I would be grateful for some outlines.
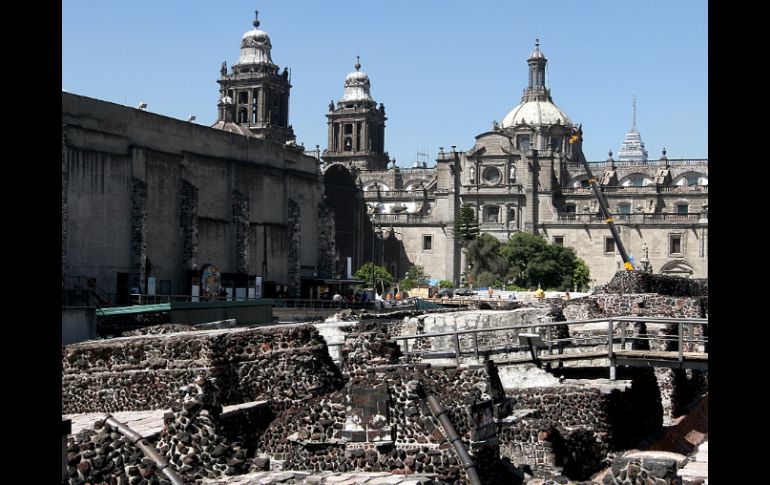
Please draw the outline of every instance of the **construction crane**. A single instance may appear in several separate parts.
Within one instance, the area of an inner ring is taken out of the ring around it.
[[[627,270],[635,270],[634,264],[624,248],[618,232],[611,215],[609,209],[606,199],[598,183],[594,177],[590,168],[581,150],[578,150],[576,155],[582,164],[588,177],[588,181],[599,203],[601,213],[610,230],[613,239],[623,261],[624,268]],[[569,137],[569,143],[572,144],[581,139],[580,135],[581,130]]]

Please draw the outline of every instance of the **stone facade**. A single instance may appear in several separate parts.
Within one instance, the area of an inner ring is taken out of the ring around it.
[[[181,212],[180,223],[182,234],[182,251],[183,261],[182,266],[183,270],[190,270],[197,267],[198,249],[198,209],[199,193],[198,188],[191,184],[186,180],[182,180],[181,189]]]
[[[249,227],[250,213],[249,200],[240,192],[234,191],[232,195],[233,207],[233,221],[235,228],[235,238],[236,268],[239,273],[245,274],[249,274],[249,269],[248,265],[249,259],[249,255],[248,251],[250,246],[249,239],[250,234]],[[292,255],[290,250],[290,260]],[[290,270],[290,280],[292,275]],[[296,285],[299,286],[299,281]]]
[[[142,180],[133,180],[131,223],[131,288],[137,290],[141,293],[145,292],[146,273],[145,275],[147,251],[147,213],[146,206],[147,186]]]
[[[293,298],[299,298],[300,294],[301,270],[301,241],[300,206],[293,200],[289,198],[288,205],[288,218],[289,254],[289,268],[290,296]]]
[[[67,217],[63,219],[64,271],[67,275],[93,278],[106,293],[116,294],[122,273],[132,275],[125,292],[133,286],[144,290],[147,276],[154,276],[163,289],[172,294],[184,294],[191,285],[184,272],[201,268],[208,263],[216,264],[220,272],[245,276],[262,276],[268,289],[271,285],[297,285],[289,276],[289,198],[295,201],[304,217],[296,222],[302,235],[298,252],[303,269],[318,266],[318,206],[323,200],[323,187],[316,159],[303,154],[301,148],[273,143],[63,92],[62,97],[62,118],[64,134],[63,197]],[[148,266],[152,274],[143,274]]]
[[[538,46],[528,62],[530,71],[529,84],[519,105],[500,123],[494,122],[491,130],[477,135],[473,147],[464,151],[440,149],[435,167],[416,162],[413,169],[373,167],[361,162],[355,153],[334,150],[335,127],[330,124],[330,147],[327,151],[325,171],[337,165],[347,167],[357,182],[368,210],[376,219],[375,227],[394,227],[393,238],[398,241],[385,256],[385,266],[400,279],[412,265],[420,264],[433,279],[446,279],[459,283],[464,265],[459,243],[453,236],[454,221],[461,205],[469,204],[476,211],[481,232],[493,235],[503,242],[518,231],[533,232],[552,242],[571,247],[588,264],[594,284],[608,282],[621,266],[621,260],[588,181],[588,175],[582,164],[582,126],[573,123],[553,102],[549,90],[541,81],[547,61]],[[626,251],[639,263],[646,258],[653,272],[700,278],[707,278],[708,242],[708,160],[669,160],[664,150],[660,159],[633,158],[616,161],[611,156],[605,161],[588,163],[601,186]]]
[[[317,272],[317,277],[330,279],[334,277],[335,273],[335,260],[336,254],[335,235],[334,210],[324,204],[320,204],[318,208],[319,238],[319,262]]]

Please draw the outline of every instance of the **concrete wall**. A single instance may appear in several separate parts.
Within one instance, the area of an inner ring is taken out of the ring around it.
[[[62,307],[62,344],[65,345],[90,340],[96,338],[96,319],[95,308],[91,307]]]
[[[212,262],[223,272],[263,275],[264,280],[289,285],[288,201],[291,197],[299,205],[301,242],[298,256],[300,265],[311,268],[318,265],[318,206],[322,202],[323,190],[316,159],[304,155],[299,148],[284,146],[69,93],[62,93],[63,153],[63,250],[64,271],[67,275],[97,278],[97,285],[109,293],[115,293],[117,272],[131,273],[131,287],[144,270],[146,261],[151,263],[151,275],[159,280],[171,280],[171,293],[178,294],[185,290],[184,271]]]

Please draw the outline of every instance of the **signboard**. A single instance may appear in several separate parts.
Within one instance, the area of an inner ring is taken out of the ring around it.
[[[202,267],[201,276],[200,295],[203,300],[208,300],[209,296],[213,298],[219,296],[221,289],[221,276],[217,266],[211,264],[207,264]]]
[[[262,298],[263,293],[262,286],[262,277],[258,276],[255,279],[255,292],[254,297],[257,298]]]
[[[191,297],[191,301],[194,302],[198,302],[199,300],[199,295],[200,289],[199,285],[193,284],[192,286]]]
[[[148,277],[147,286],[147,294],[153,297],[156,293],[156,277]]]

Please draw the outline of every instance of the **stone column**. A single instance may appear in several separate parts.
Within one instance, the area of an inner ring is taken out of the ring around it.
[[[365,120],[362,124],[362,128],[361,132],[362,138],[363,144],[362,142],[363,151],[369,152],[371,144],[369,138],[369,121]]]
[[[132,182],[132,195],[131,200],[132,204],[131,221],[131,277],[130,288],[138,288],[140,293],[145,293],[145,268],[147,248],[147,212],[146,203],[147,187],[144,181],[134,178]]]
[[[198,188],[186,180],[182,180],[181,189],[181,216],[180,220],[182,236],[182,252],[183,262],[182,266],[183,270],[195,269],[197,262],[198,240]]]
[[[258,112],[258,117],[257,122],[260,123],[265,121],[266,117],[265,111],[266,95],[265,91],[267,90],[264,86],[259,89],[257,106]]]
[[[68,181],[69,183],[67,164],[67,158],[66,139],[64,131],[64,124],[62,126],[62,197],[61,247],[61,265],[62,279],[66,277],[67,247],[68,208]]]
[[[332,208],[323,204],[319,204],[318,213],[319,217],[318,221],[319,225],[319,251],[317,273],[318,278],[334,279],[335,275],[336,245],[335,236],[335,213]]]
[[[288,199],[288,229],[289,251],[288,271],[290,287],[289,291],[292,298],[299,298],[301,290],[301,265],[300,240],[301,236],[300,215],[300,205],[292,199]]]
[[[233,192],[233,203],[232,207],[233,215],[233,222],[235,226],[236,272],[244,274],[249,274],[249,242],[250,232],[249,221],[250,219],[249,200],[245,195],[235,189]]]

